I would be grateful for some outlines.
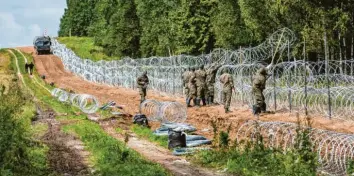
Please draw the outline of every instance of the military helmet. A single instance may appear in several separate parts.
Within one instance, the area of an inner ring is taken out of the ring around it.
[[[263,75],[267,75],[267,69],[265,67],[261,67],[258,71],[258,73]]]
[[[202,65],[201,64],[200,69],[204,69],[204,65]]]
[[[195,71],[195,67],[191,67],[191,71]]]

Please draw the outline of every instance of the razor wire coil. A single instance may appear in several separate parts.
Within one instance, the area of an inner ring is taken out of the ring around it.
[[[141,113],[145,114],[150,121],[158,121],[164,123],[182,123],[186,120],[187,116],[187,107],[178,102],[161,102],[154,100],[146,100],[140,104],[140,107]]]
[[[312,142],[313,146],[313,151],[317,153],[320,166],[319,170],[320,170],[331,175],[346,175],[347,165],[349,160],[354,160],[354,135],[350,134],[339,133],[330,131],[312,128],[304,127],[309,129],[309,137]],[[293,123],[277,122],[269,122],[249,121],[245,123],[238,129],[236,137],[238,141],[243,140],[255,140],[256,133],[261,135],[264,139],[263,141],[266,146],[281,149],[284,151],[294,148],[296,143],[297,131],[296,131],[299,127],[299,125]]]
[[[290,46],[295,42],[296,38],[293,32],[286,27],[277,31],[262,43],[256,47],[244,48],[233,51],[221,49],[216,49],[210,53],[197,56],[181,55],[166,57],[155,57],[137,59],[125,58],[120,60],[106,61],[102,60],[95,62],[88,59],[82,59],[64,45],[53,39],[52,52],[61,59],[66,69],[88,81],[101,84],[106,84],[110,86],[117,86],[136,89],[136,78],[144,71],[148,71],[150,81],[149,88],[156,91],[171,95],[183,96],[183,89],[182,74],[185,68],[192,66],[206,65],[206,69],[214,64],[223,65],[218,69],[215,84],[215,93],[216,101],[221,102],[223,97],[221,97],[222,87],[219,80],[221,70],[226,68],[233,77],[235,88],[231,104],[234,106],[242,102],[250,107],[254,104],[252,96],[252,79],[254,74],[262,65],[268,59],[274,59],[277,54],[282,55],[284,51],[289,51]],[[307,102],[307,108],[310,113],[320,114],[323,116],[329,116],[328,97],[331,96],[331,113],[333,117],[348,120],[354,119],[354,113],[353,109],[354,103],[353,90],[354,84],[354,60],[329,61],[328,64],[324,61],[314,62],[305,61],[294,58],[286,59],[280,58],[269,70],[273,75],[267,82],[267,89],[264,91],[265,99],[268,109],[282,109],[305,110],[304,106]],[[328,77],[330,84],[330,94],[328,94],[326,81]],[[307,87],[306,97],[304,86]],[[304,77],[306,76],[306,83]]]
[[[56,88],[54,88],[51,92],[52,96],[56,97],[60,102],[65,102],[69,103],[78,108],[85,113],[92,114],[90,113],[95,113],[99,108],[99,102],[97,98],[91,95],[85,94],[75,94],[69,93],[62,89]]]

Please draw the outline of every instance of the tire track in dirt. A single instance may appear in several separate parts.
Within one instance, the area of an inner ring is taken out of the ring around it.
[[[48,129],[46,133],[39,139],[49,147],[47,158],[49,162],[49,166],[52,172],[63,175],[70,176],[86,176],[91,175],[91,168],[88,160],[90,153],[84,150],[84,144],[78,139],[74,136],[65,133],[61,131],[62,124],[55,119],[55,113],[51,110],[43,112],[37,108],[37,118],[40,117],[37,122],[44,122],[48,124]]]
[[[84,146],[82,142],[73,136],[68,134],[63,133],[61,130],[61,123],[55,119],[55,114],[53,110],[48,110],[44,112],[36,105],[37,113],[34,123],[39,122],[44,122],[48,124],[48,129],[46,133],[42,136],[40,140],[48,146],[49,150],[47,155],[47,159],[49,162],[49,166],[52,172],[51,173],[59,174],[67,176],[84,176],[91,175],[91,170],[89,166],[88,157],[90,153],[84,150]],[[10,50],[7,51],[13,55],[15,60],[19,78],[22,79],[23,85],[27,87],[24,80],[19,68],[18,59],[16,55]],[[23,58],[27,64],[26,57],[22,55]]]
[[[100,101],[102,103],[112,100],[117,102],[117,104],[124,105],[124,109],[130,114],[134,114],[138,112],[138,108],[140,100],[138,92],[130,89],[113,87],[88,82],[72,74],[65,71],[64,67],[59,58],[53,55],[33,55],[34,57],[37,71],[41,74],[46,74],[46,81],[49,83],[53,81],[60,88],[71,89],[78,93],[86,93],[96,96]],[[198,130],[197,133],[207,136],[208,138],[212,138],[211,120],[216,120],[219,130],[226,130],[229,125],[231,125],[231,137],[234,137],[240,124],[248,120],[255,120],[250,110],[242,107],[234,107],[230,110],[234,112],[225,115],[223,107],[220,104],[219,106],[195,108],[188,108],[188,117],[186,122],[196,126]],[[319,116],[317,117],[312,117],[312,126],[316,128],[347,133],[354,133],[354,122],[337,119],[330,120]],[[296,117],[295,113],[290,114],[277,112],[276,114],[266,114],[261,116],[259,120],[266,121],[279,121],[296,123],[298,119]],[[162,101],[177,101],[184,103],[183,98],[175,98],[166,96],[162,96],[152,91],[148,91],[147,98]],[[28,53],[33,53],[33,47],[24,47],[19,49]]]

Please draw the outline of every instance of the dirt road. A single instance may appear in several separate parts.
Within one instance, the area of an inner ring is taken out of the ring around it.
[[[117,104],[124,105],[124,109],[130,114],[134,114],[138,112],[139,98],[140,98],[138,92],[128,89],[96,84],[85,81],[69,72],[65,71],[64,67],[59,58],[53,55],[33,55],[35,60],[35,65],[38,73],[46,75],[46,83],[54,82],[56,86],[60,88],[71,89],[78,93],[84,93],[94,95],[99,99],[102,104],[110,100],[117,102]],[[239,125],[248,120],[255,119],[252,115],[250,109],[240,108],[236,107],[232,108],[233,113],[225,114],[222,106],[194,108],[188,109],[188,115],[187,122],[197,127],[197,133],[204,135],[210,138],[213,136],[212,133],[211,121],[216,119],[219,129],[225,130],[231,123],[231,137],[234,137],[237,131]],[[312,117],[313,121],[312,127],[329,130],[340,132],[349,133],[354,133],[354,122],[339,120],[331,120],[321,117]],[[273,121],[296,122],[297,120],[295,114],[283,113],[278,113],[274,114],[261,115],[260,120],[265,121]],[[159,95],[149,90],[147,98],[163,101],[176,100],[184,104],[183,98],[173,98]],[[33,47],[24,47],[18,48],[24,52],[29,53],[34,53]]]

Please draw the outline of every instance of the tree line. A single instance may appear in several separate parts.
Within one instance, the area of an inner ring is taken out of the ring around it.
[[[197,55],[210,52],[216,48],[235,50],[241,47],[255,46],[263,41],[271,34],[279,28],[286,27],[294,31],[298,39],[294,50],[294,54],[301,54],[304,40],[306,44],[306,52],[321,56],[324,52],[324,37],[329,45],[329,54],[332,59],[353,58],[354,32],[354,0],[257,0],[67,0],[67,7],[60,23],[59,36],[88,36],[94,38],[95,45],[102,46],[106,55],[121,57],[128,56],[134,58],[156,56],[165,56],[181,54]]]

